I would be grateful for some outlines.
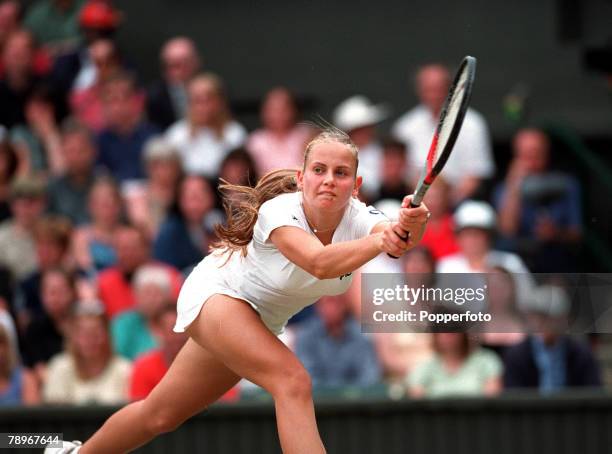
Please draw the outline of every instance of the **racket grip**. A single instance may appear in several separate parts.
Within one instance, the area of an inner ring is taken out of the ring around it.
[[[409,236],[408,232],[405,232],[405,235],[400,237],[403,241],[407,241]],[[416,208],[421,205],[419,204],[414,204],[411,200],[410,207],[411,208]],[[399,258],[388,253],[387,254],[390,258],[397,259]]]

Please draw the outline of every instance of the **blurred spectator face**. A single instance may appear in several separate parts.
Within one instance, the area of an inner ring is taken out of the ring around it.
[[[514,140],[514,147],[515,159],[519,161],[524,170],[529,174],[541,173],[547,169],[549,160],[549,150],[550,146],[549,141],[546,135],[540,131],[536,130],[523,130],[517,134]]]
[[[34,50],[33,40],[30,34],[26,31],[16,31],[8,37],[3,54],[3,62],[6,74],[13,76],[24,76],[31,72]]]
[[[186,341],[189,336],[185,333],[177,333],[173,331],[177,316],[176,310],[165,310],[158,318],[154,326],[154,334],[159,341],[166,355],[174,359]]]
[[[490,235],[488,231],[478,228],[469,227],[460,230],[456,236],[459,247],[463,254],[468,257],[482,257],[487,254],[490,248]]]
[[[90,57],[96,69],[97,73],[96,75],[99,82],[103,82],[107,80],[120,69],[119,61],[117,55],[115,44],[110,39],[100,39],[93,42],[89,47],[89,51]]]
[[[236,157],[235,158],[224,161],[221,168],[219,175],[220,178],[232,184],[239,185],[250,186],[250,180],[254,179],[253,171],[253,166],[249,160]]]
[[[434,219],[439,218],[449,213],[450,199],[450,187],[446,181],[441,178],[437,178],[426,194],[425,201]]]
[[[181,164],[179,159],[154,159],[147,162],[147,168],[149,180],[154,181],[159,184],[165,186],[174,186],[180,177],[181,171]]]
[[[75,297],[74,290],[71,283],[67,277],[63,272],[56,270],[44,272],[42,279],[41,286],[41,298],[44,309],[49,316],[54,319],[59,319],[66,316],[71,308]]]
[[[514,309],[515,295],[515,290],[513,278],[507,271],[503,271],[499,269],[492,269],[487,276],[488,296],[487,301],[489,313],[506,313]]]
[[[91,190],[89,197],[89,208],[90,214],[94,223],[109,226],[115,225],[119,222],[121,213],[121,200],[118,192],[116,188],[113,184],[105,182],[97,182]]]
[[[8,35],[14,31],[18,27],[19,21],[20,6],[18,2],[13,0],[8,1],[4,1],[0,3],[0,45],[4,42]]]
[[[104,359],[109,355],[110,347],[110,340],[107,325],[103,317],[92,315],[82,315],[75,318],[74,322],[72,335],[73,345],[77,356],[82,359]]]
[[[199,60],[194,43],[189,38],[173,38],[165,45],[162,51],[162,63],[166,80],[171,84],[185,84],[194,76],[198,69],[199,65]]]
[[[205,216],[214,206],[214,197],[211,189],[209,185],[202,177],[190,176],[185,179],[181,185],[179,197],[179,204],[180,210],[183,216],[188,223],[198,224],[202,222]]]
[[[170,298],[170,290],[151,282],[135,287],[134,292],[137,306],[141,313],[147,318],[153,317],[166,303]]]
[[[434,333],[434,347],[437,353],[444,355],[444,354],[463,355],[467,353],[467,334],[463,333]]]
[[[263,105],[261,114],[264,127],[272,131],[288,131],[294,127],[297,119],[297,110],[292,96],[289,91],[283,88],[278,88],[269,92],[266,97]]]
[[[62,139],[62,146],[67,172],[72,175],[85,175],[90,173],[93,167],[95,156],[95,152],[93,144],[89,136],[84,132],[71,132],[64,135]]]
[[[140,266],[147,262],[149,258],[149,245],[143,234],[136,229],[131,227],[124,227],[119,229],[115,234],[114,242],[117,255],[117,266],[124,272],[130,273],[134,271]]]
[[[191,121],[194,125],[205,126],[214,123],[223,112],[224,108],[224,102],[217,89],[211,81],[203,78],[198,78],[191,82],[188,89],[189,107]]]
[[[433,279],[433,275],[435,268],[434,259],[425,247],[417,247],[405,253],[404,264],[404,271],[406,283],[414,288],[420,287],[422,285],[429,286]]]
[[[375,125],[369,125],[354,129],[348,132],[349,136],[354,143],[359,147],[359,146],[363,147],[374,141],[376,134],[376,129]]]
[[[342,296],[325,296],[320,299],[316,305],[316,311],[326,327],[334,327],[342,324],[347,316],[348,311],[348,307],[345,300]]]
[[[43,197],[19,197],[11,202],[11,210],[16,223],[26,228],[31,228],[43,213],[45,208],[45,201]]]
[[[141,109],[141,103],[136,93],[132,82],[124,79],[116,79],[105,84],[104,95],[104,106],[108,125],[117,129],[124,129],[126,126],[131,127],[138,119]]]
[[[436,114],[440,112],[446,98],[450,84],[450,76],[447,69],[440,65],[429,65],[422,68],[417,75],[416,83],[417,85],[417,95],[421,102]]]
[[[36,241],[36,250],[39,268],[46,269],[58,266],[61,264],[65,251],[60,243],[53,241],[49,238],[42,238]]]
[[[382,178],[385,183],[393,185],[398,185],[403,183],[405,178],[406,161],[406,157],[404,149],[400,147],[392,146],[385,149],[383,153],[382,166]]]

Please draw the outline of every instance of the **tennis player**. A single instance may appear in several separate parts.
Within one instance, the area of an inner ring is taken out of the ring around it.
[[[220,240],[216,247],[193,271],[184,284],[177,303],[178,315],[175,331],[188,333],[190,337],[162,380],[146,399],[131,404],[116,412],[86,443],[66,442],[61,450],[46,450],[55,453],[105,454],[131,451],[162,433],[172,431],[187,419],[213,403],[243,377],[266,389],[274,398],[280,443],[284,453],[312,454],[325,452],[316,424],[309,376],[297,358],[277,337],[290,317],[322,296],[344,293],[350,285],[351,273],[382,252],[398,256],[414,246],[422,236],[428,216],[427,207],[409,208],[409,196],[405,199],[397,222],[391,222],[380,212],[356,200],[362,177],[357,177],[357,148],[342,131],[330,129],[322,132],[307,145],[302,170],[278,170],[265,175],[255,188],[224,186],[228,223],[218,230]],[[409,232],[409,240],[402,241],[403,231]]]

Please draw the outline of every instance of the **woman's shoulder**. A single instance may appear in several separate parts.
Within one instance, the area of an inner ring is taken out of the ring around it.
[[[260,212],[269,210],[286,209],[292,208],[299,207],[301,202],[300,193],[298,192],[291,192],[278,195],[267,201],[262,204],[260,208]]]

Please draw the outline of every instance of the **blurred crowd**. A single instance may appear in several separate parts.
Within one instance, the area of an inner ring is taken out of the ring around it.
[[[144,85],[137,70],[115,39],[116,30],[129,24],[111,0],[37,0],[26,11],[18,0],[0,0],[0,405],[51,403],[115,403],[144,398],[162,377],[186,338],[173,332],[176,299],[184,277],[208,252],[216,225],[224,219],[218,183],[254,185],[258,177],[275,168],[301,166],[304,146],[317,131],[301,119],[295,94],[282,86],[261,94],[260,127],[250,132],[232,114],[223,78],[207,69],[196,45],[189,37],[172,37],[159,49],[160,69],[157,80]],[[508,331],[476,337],[458,333],[361,334],[359,272],[355,272],[352,289],[344,296],[325,298],[294,318],[283,338],[309,369],[316,387],[374,386],[385,382],[412,396],[494,395],[506,388],[525,387],[548,392],[575,386],[601,386],[601,376],[592,345],[561,333],[555,321],[567,315],[571,303],[561,285],[537,286],[530,273],[577,271],[575,253],[581,242],[581,200],[578,180],[554,169],[550,138],[540,129],[529,127],[517,131],[512,142],[513,157],[505,175],[497,171],[486,118],[470,108],[451,160],[425,199],[433,215],[421,245],[402,260],[375,259],[362,272],[434,273],[489,273]],[[390,108],[357,93],[335,107],[330,122],[347,132],[359,148],[359,172],[364,180],[361,198],[392,217],[403,197],[414,188],[451,80],[448,69],[437,63],[419,68],[413,86],[420,103],[402,116],[392,118]],[[537,335],[527,335],[526,321],[514,311],[517,304],[528,309],[546,327]],[[242,383],[222,399],[237,400],[253,386]],[[394,121],[389,134],[382,134],[380,123]],[[399,97],[410,88],[397,87]]]

